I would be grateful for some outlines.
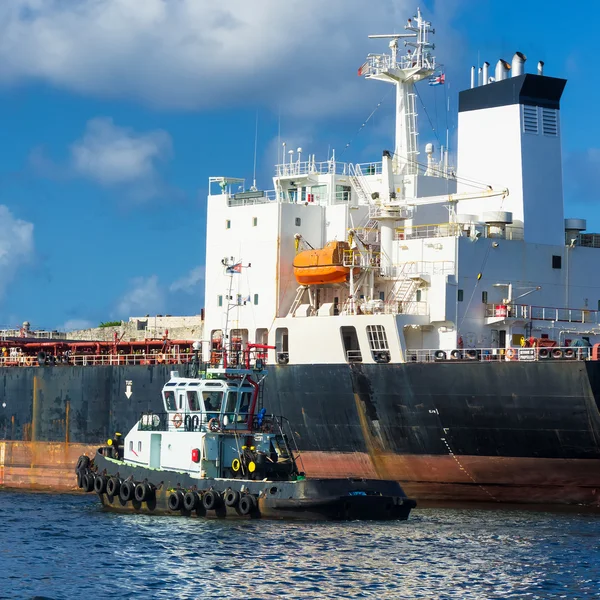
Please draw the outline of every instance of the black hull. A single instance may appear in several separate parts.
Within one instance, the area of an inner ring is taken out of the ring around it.
[[[146,499],[124,498],[122,494],[113,490],[98,491],[98,495],[105,508],[120,512],[132,512],[146,514],[217,518],[256,518],[308,520],[407,520],[411,510],[416,505],[415,500],[408,499],[397,482],[376,480],[314,479],[295,481],[255,481],[235,479],[195,479],[184,473],[144,468],[105,458],[102,454],[97,453],[92,464],[92,469],[80,470],[80,478],[85,471],[105,478],[105,488],[107,479],[115,478],[122,482],[148,483],[151,490]],[[212,509],[203,505],[202,499],[209,490],[216,494],[217,502]],[[186,492],[193,492],[197,495],[194,507],[185,508],[183,501]],[[228,491],[236,492],[238,500],[228,506],[224,499]],[[247,511],[242,506],[241,500],[244,496],[251,497],[253,507]],[[171,495],[179,496],[179,506],[170,505]]]
[[[600,505],[600,362],[557,360],[545,362],[471,362],[358,365],[270,366],[265,388],[265,405],[271,412],[283,414],[290,420],[309,475],[317,477],[360,477],[398,480],[408,494],[419,500],[574,503]],[[8,405],[0,410],[0,439],[99,445],[116,431],[126,432],[144,410],[161,410],[160,391],[172,368],[185,375],[187,366],[151,366],[0,368],[0,401]],[[125,381],[132,381],[132,398],[125,397]]]

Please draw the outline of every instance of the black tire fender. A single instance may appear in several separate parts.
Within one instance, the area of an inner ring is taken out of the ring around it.
[[[135,484],[129,480],[123,483],[120,488],[119,495],[120,499],[124,502],[127,502],[133,499],[134,497]]]
[[[91,473],[84,473],[82,476],[82,486],[83,490],[87,493],[93,491],[94,487],[94,475]]]
[[[151,498],[153,491],[152,486],[146,482],[140,482],[135,486],[134,493],[135,500],[139,502],[147,501]]]
[[[120,480],[116,476],[109,479],[107,486],[107,494],[111,496],[115,496],[119,495],[121,484]]]
[[[173,492],[169,495],[168,502],[168,506],[171,511],[176,511],[180,510],[183,506],[183,500],[184,496],[182,492],[178,490]]]
[[[105,492],[107,487],[108,478],[106,476],[102,475],[97,475],[94,481],[94,490],[97,494],[101,494]]]
[[[200,498],[197,492],[193,491],[189,491],[185,493],[183,500],[183,506],[186,511],[193,511],[198,507],[200,502]]]
[[[240,499],[238,509],[241,515],[248,515],[252,513],[256,508],[256,501],[254,497],[250,494],[243,494]]]
[[[213,510],[219,508],[221,500],[219,493],[213,490],[209,490],[203,495],[202,499],[203,505],[206,510]]]
[[[231,507],[235,507],[238,505],[240,498],[240,493],[236,490],[229,488],[224,495],[224,502],[226,506]]]

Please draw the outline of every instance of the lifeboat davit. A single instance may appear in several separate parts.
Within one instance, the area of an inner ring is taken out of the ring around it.
[[[294,274],[298,283],[304,285],[338,284],[347,282],[350,272],[350,268],[344,266],[344,251],[349,251],[351,246],[346,242],[332,241],[327,243],[325,247],[321,249],[313,249],[302,251],[296,255],[293,262]],[[355,274],[358,270],[359,269],[355,269]]]

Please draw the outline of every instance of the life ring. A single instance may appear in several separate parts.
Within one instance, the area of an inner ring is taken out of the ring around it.
[[[183,422],[183,418],[181,414],[180,413],[176,413],[173,418],[172,421],[175,428],[180,428]]]
[[[288,364],[289,362],[289,357],[288,353],[279,353],[277,356],[277,360],[278,364],[283,365]]]
[[[560,349],[557,348],[552,351],[552,357],[555,359],[562,359],[563,357],[563,351]]]
[[[203,495],[202,500],[203,505],[206,510],[211,510],[219,508],[221,500],[219,493],[213,490],[209,490]]]
[[[121,501],[126,502],[130,501],[134,498],[135,484],[130,480],[123,482],[120,488],[119,495]]]
[[[33,357],[29,356],[25,356],[24,361],[25,366],[32,366],[33,364]]]
[[[446,352],[442,350],[436,350],[434,354],[434,358],[439,361],[446,360],[447,358]]]
[[[575,357],[575,352],[573,349],[569,348],[567,348],[564,352],[564,357],[568,359],[571,359]]]
[[[220,429],[220,423],[218,419],[216,418],[211,418],[208,423],[208,429],[212,432],[218,432]]]
[[[240,498],[240,493],[236,490],[229,488],[224,495],[224,502],[227,507],[235,507],[238,505]]]
[[[473,349],[470,349],[466,351],[466,357],[470,360],[476,360],[478,357],[477,351]]]
[[[233,459],[231,467],[234,472],[234,473],[238,473],[240,471],[241,467],[241,463],[239,459],[238,458],[234,458],[236,459]]]
[[[517,356],[517,354],[516,350],[512,348],[508,348],[506,351],[506,356],[507,360],[515,360]]]
[[[540,348],[538,351],[538,357],[541,359],[546,359],[550,357],[550,351],[546,348]]]
[[[168,499],[168,506],[171,511],[176,511],[180,510],[183,506],[183,501],[184,495],[180,490],[171,493]]]
[[[461,359],[462,357],[460,350],[456,349],[455,349],[451,351],[451,358],[457,360],[457,359]]]
[[[241,496],[238,507],[238,510],[241,515],[248,515],[254,511],[256,507],[256,500],[251,494],[245,494]]]

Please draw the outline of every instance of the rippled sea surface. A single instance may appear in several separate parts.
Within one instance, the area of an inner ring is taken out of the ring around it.
[[[0,598],[186,598],[416,598],[600,598],[600,515],[480,510],[415,509],[408,522],[380,523],[291,523],[268,521],[227,521],[111,514],[103,511],[94,497],[0,492]]]

